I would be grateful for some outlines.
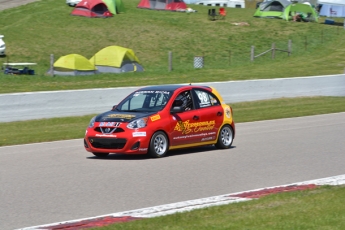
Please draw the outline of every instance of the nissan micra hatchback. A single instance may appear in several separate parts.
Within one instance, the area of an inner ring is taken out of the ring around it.
[[[218,148],[223,149],[231,148],[235,134],[235,124],[233,118],[232,108],[223,102],[222,98],[215,88],[205,86],[183,85],[162,85],[145,87],[135,91],[122,100],[119,104],[114,106],[110,111],[103,113],[92,118],[86,130],[84,141],[84,146],[86,150],[99,157],[105,157],[110,153],[133,154],[148,154],[149,156],[157,158],[166,156],[168,150],[193,147],[207,145],[213,145]]]

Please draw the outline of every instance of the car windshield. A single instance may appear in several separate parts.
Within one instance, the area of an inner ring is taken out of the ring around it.
[[[133,112],[156,112],[162,110],[166,105],[170,98],[173,93],[172,91],[146,90],[140,90],[142,91],[137,91],[133,93],[130,95],[116,107],[116,110],[120,111]]]

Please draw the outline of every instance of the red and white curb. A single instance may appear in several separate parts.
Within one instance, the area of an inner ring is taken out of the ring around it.
[[[84,229],[104,226],[115,223],[124,222],[141,219],[167,215],[179,212],[184,212],[208,207],[228,204],[232,203],[252,200],[271,194],[285,192],[312,189],[324,185],[341,185],[345,184],[345,174],[337,176],[308,181],[273,187],[264,188],[236,193],[228,194],[193,200],[169,204],[134,210],[87,218],[67,221],[31,227],[21,228],[21,230],[40,230],[44,229],[49,230],[61,230]]]

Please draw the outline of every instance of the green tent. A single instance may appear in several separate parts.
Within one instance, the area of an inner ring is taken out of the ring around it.
[[[60,57],[53,65],[54,75],[86,75],[95,74],[97,69],[96,68],[88,59],[81,55],[77,54],[71,54]]]
[[[89,61],[95,65],[100,73],[117,73],[139,71],[144,71],[143,67],[140,64],[140,62],[133,50],[126,48],[118,46],[108,46],[97,52]]]
[[[255,17],[268,18],[283,18],[283,15],[286,8],[287,7],[292,4],[291,3],[291,2],[287,0],[274,0],[272,1],[266,1],[261,3],[255,12],[253,16]]]
[[[296,13],[303,13],[307,15],[308,22],[309,21],[318,22],[318,17],[319,17],[316,11],[311,5],[302,3],[296,3],[290,5],[285,8],[284,15],[283,19],[288,20],[286,21],[291,20],[292,16]]]
[[[103,0],[103,1],[106,5],[108,9],[111,13],[115,15],[115,14],[124,13],[125,9],[123,4],[122,1],[123,0]]]

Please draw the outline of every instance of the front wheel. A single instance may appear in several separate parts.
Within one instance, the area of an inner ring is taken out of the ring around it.
[[[98,157],[105,157],[109,155],[109,153],[105,153],[93,152],[94,155]]]
[[[234,136],[232,127],[228,125],[225,125],[221,128],[216,145],[217,148],[224,149],[230,148],[232,144]]]
[[[159,132],[154,133],[150,141],[149,151],[148,152],[149,156],[156,158],[160,158],[166,156],[166,154],[168,150],[168,141],[167,137],[165,133],[161,131],[157,131]]]

